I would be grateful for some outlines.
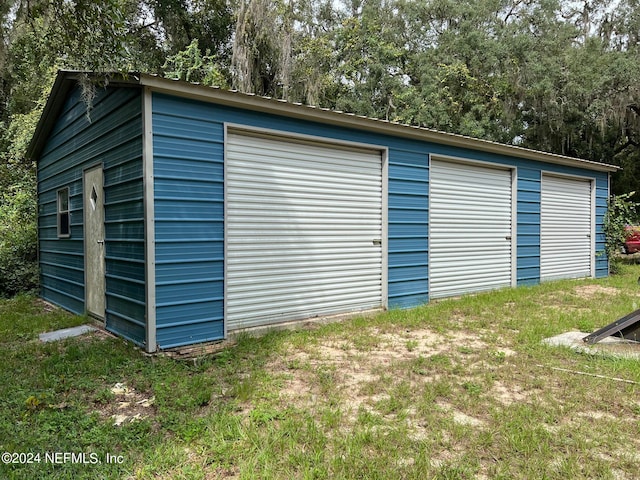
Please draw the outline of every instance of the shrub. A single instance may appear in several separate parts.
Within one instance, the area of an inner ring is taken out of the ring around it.
[[[611,273],[618,273],[620,264],[619,250],[626,240],[627,232],[624,228],[628,225],[633,225],[638,223],[640,210],[640,204],[629,200],[636,192],[631,193],[619,195],[613,195],[608,199],[606,212],[603,226],[605,237],[605,252],[609,260]]]
[[[1,149],[0,154],[0,296],[9,296],[36,289],[39,282],[39,275],[37,257],[37,209],[35,164],[25,157],[25,153],[33,135],[50,89],[45,87],[42,95],[32,110],[24,114],[15,114],[10,117],[10,121],[0,140]],[[46,85],[52,85],[55,74],[53,68],[44,80]]]
[[[0,199],[0,296],[11,296],[21,292],[33,290],[38,287],[39,276],[37,258],[37,205],[33,178],[26,178],[22,181],[15,184],[6,191]]]

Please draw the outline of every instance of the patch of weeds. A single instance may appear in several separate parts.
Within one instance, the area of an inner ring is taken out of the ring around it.
[[[329,394],[335,393],[336,379],[336,367],[332,365],[322,365],[315,369],[315,375],[319,386],[322,392]]]
[[[465,391],[472,396],[476,397],[480,395],[483,391],[483,387],[479,384],[474,382],[465,382],[461,385]]]
[[[504,363],[506,359],[506,352],[497,350],[493,350],[489,352],[490,357],[497,363]]]
[[[247,425],[243,422],[244,418],[240,415],[236,415],[235,411],[226,404],[221,409],[212,411],[206,416],[201,419],[206,426],[204,434],[192,439],[191,444],[195,447],[207,452],[211,459],[223,466],[231,466],[235,453],[234,452],[246,434]]]
[[[343,412],[338,408],[334,408],[328,407],[322,409],[319,415],[320,423],[326,428],[330,430],[338,428],[342,425],[343,421]]]
[[[478,470],[473,465],[469,464],[469,459],[461,459],[457,461],[448,461],[438,467],[434,478],[437,480],[458,480],[470,478],[474,478]]]
[[[287,365],[286,365],[289,370],[299,370],[304,368],[305,366],[301,360],[296,358],[287,361]]]
[[[427,403],[434,402],[438,399],[443,398],[449,398],[452,396],[453,390],[450,380],[441,380],[439,381],[426,383],[423,387],[422,397]]]
[[[476,430],[473,442],[476,447],[483,450],[488,451],[494,446],[496,441],[500,441],[497,438],[496,432],[491,429],[480,429]]]
[[[235,384],[232,387],[230,391],[230,395],[235,398],[241,402],[245,402],[251,399],[254,393],[257,389],[257,385],[253,379],[249,377],[250,378],[237,379]]]
[[[375,403],[375,408],[383,415],[398,414],[405,408],[409,399],[405,396],[401,396],[398,391],[403,391],[406,393],[407,388],[400,387],[394,391],[390,391],[389,394]]]
[[[235,356],[233,350],[229,348],[219,352],[215,354],[213,361],[214,364],[218,366],[227,365],[231,364],[235,360]]]
[[[582,332],[588,333],[592,332],[596,328],[594,320],[591,318],[582,318],[577,320],[576,327],[577,329]]]
[[[372,334],[367,330],[362,330],[350,337],[350,341],[355,349],[361,351],[369,351],[375,347],[377,347],[380,345],[380,341],[378,337]]]
[[[429,365],[429,362],[427,358],[420,355],[416,358],[409,361],[411,371],[418,375],[425,376],[430,374],[428,369]]]
[[[248,448],[236,450],[235,464],[245,472],[246,478],[274,478],[308,477],[304,472],[317,471],[326,471],[324,456],[327,449],[327,437],[312,417],[296,410],[286,409],[286,415],[277,420],[266,419],[267,423],[255,424],[252,421],[244,432]]]
[[[276,420],[282,420],[284,417],[284,412],[277,410],[270,406],[264,405],[260,405],[250,411],[249,417],[253,425],[263,425],[267,424]]]
[[[209,404],[213,395],[212,379],[207,376],[199,374],[185,374],[183,371],[182,375],[176,376],[169,381],[157,386],[157,399],[158,405],[185,412],[193,412],[196,408],[205,406]]]
[[[440,366],[449,367],[452,363],[451,359],[446,355],[442,354],[435,354],[428,357],[428,360],[430,364]]]
[[[166,441],[157,446],[157,448],[147,453],[146,457],[144,462],[139,462],[133,469],[133,478],[140,480],[150,478],[193,478],[195,477],[183,475],[185,465],[190,468],[195,463],[201,463],[195,455],[189,455],[190,451],[182,445],[172,441]]]
[[[410,340],[405,343],[405,345],[406,349],[410,352],[412,352],[418,347],[419,343],[418,341],[414,340]]]
[[[97,392],[94,398],[94,402],[98,404],[106,405],[114,400],[115,396],[111,389],[112,388],[103,388]]]
[[[370,397],[378,394],[383,391],[387,386],[387,381],[384,377],[379,377],[378,379],[371,381],[365,382],[361,384],[358,392],[361,396],[365,396]]]
[[[380,414],[375,413],[368,409],[361,406],[358,410],[357,415],[356,421],[358,425],[365,426],[370,426],[368,427],[383,425],[384,421]]]
[[[46,408],[49,406],[49,400],[47,394],[38,394],[34,395],[30,395],[24,402],[25,406],[25,415],[27,415]]]
[[[180,425],[177,426],[175,430],[177,436],[190,444],[193,440],[200,438],[207,433],[208,423],[206,419],[202,417],[192,418],[185,418]]]
[[[457,350],[458,352],[464,355],[469,355],[475,353],[475,350],[467,346],[461,346],[457,348]]]

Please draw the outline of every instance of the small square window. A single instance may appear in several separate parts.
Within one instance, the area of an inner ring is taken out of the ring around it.
[[[58,190],[57,195],[57,215],[58,237],[61,238],[65,238],[70,236],[70,222],[69,199],[69,188]]]

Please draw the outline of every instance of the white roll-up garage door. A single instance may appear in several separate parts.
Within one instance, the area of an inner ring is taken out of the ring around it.
[[[592,222],[591,193],[591,182],[586,180],[543,175],[541,190],[541,280],[548,280],[591,276],[591,254],[592,250],[591,227]]]
[[[510,170],[437,160],[432,160],[430,171],[430,204],[429,248],[430,256],[429,271],[430,297],[435,298],[493,289],[512,285],[512,178]]]
[[[301,142],[286,138],[229,131],[226,143],[226,323],[229,330],[325,315],[363,310],[383,306],[382,269],[382,161],[380,152],[319,143]]]

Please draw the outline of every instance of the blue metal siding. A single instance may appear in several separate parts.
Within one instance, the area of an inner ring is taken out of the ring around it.
[[[75,88],[71,91],[40,155],[38,163],[39,238],[42,297],[75,313],[82,314],[85,310],[84,273],[83,170],[100,163],[104,166],[106,295],[107,299],[106,328],[139,344],[144,342],[145,318],[142,159],[141,98],[139,89],[110,88],[98,90],[89,119],[79,89]],[[69,186],[70,198],[71,236],[67,239],[57,239],[56,190]]]
[[[152,102],[155,233],[157,342],[161,349],[223,338],[224,238],[223,232],[224,212],[223,127],[215,117],[213,106],[184,100],[164,95],[153,94]]]
[[[494,163],[517,168],[517,281],[519,285],[539,283],[540,277],[540,203],[541,171],[545,171],[597,178],[597,250],[602,250],[602,216],[608,190],[608,174],[580,168],[567,167],[468,149],[424,142],[207,103],[163,94],[153,94],[153,107],[157,271],[156,293],[158,300],[158,343],[163,347],[222,337],[223,302],[223,192],[224,122],[374,145],[388,148],[388,287],[390,307],[409,307],[428,302],[428,209],[429,155],[443,155]],[[597,276],[607,275],[606,259],[599,256],[597,260]]]
[[[518,176],[517,183],[517,238],[516,244],[517,256],[517,285],[525,285],[539,283],[540,277],[540,233],[541,181],[541,169],[518,167],[517,172]]]
[[[423,152],[389,148],[388,189],[388,303],[390,308],[426,303],[428,299],[428,185],[429,178],[428,156]]]
[[[154,163],[156,224],[156,268],[157,328],[158,344],[163,348],[219,338],[223,336],[223,282],[224,276],[223,243],[223,190],[224,122],[280,129],[286,131],[382,145],[374,135],[317,125],[283,117],[277,117],[158,94],[153,94]],[[389,306],[394,307],[412,306],[428,301],[427,261],[428,187],[428,157],[419,142],[395,140],[397,148],[391,147],[389,153]]]
[[[607,174],[599,173],[596,175],[596,198],[595,202],[596,210],[596,277],[599,278],[608,276],[609,272],[609,266],[608,259],[604,253],[605,249],[605,239],[603,227],[604,223],[604,218],[607,207],[607,200],[609,196],[609,179]]]

